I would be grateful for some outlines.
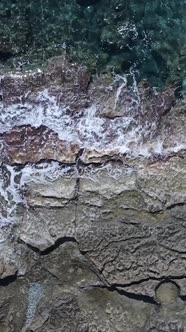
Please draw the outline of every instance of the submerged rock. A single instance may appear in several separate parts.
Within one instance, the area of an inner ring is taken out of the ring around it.
[[[184,0],[178,2],[162,1],[148,1],[128,0],[123,1],[115,0],[108,0],[100,1],[96,0],[52,1],[47,2],[34,0],[19,0],[19,2],[2,0],[0,7],[0,29],[2,49],[0,53],[0,66],[7,68],[32,68],[41,64],[50,57],[63,54],[68,56],[74,61],[87,64],[93,72],[114,71],[121,74],[130,72],[131,68],[139,70],[140,80],[146,78],[154,85],[162,87],[168,82],[180,81],[186,74],[185,60],[186,30],[184,17],[185,9],[185,4]],[[7,51],[3,51],[4,45]]]
[[[82,5],[80,6],[85,6],[85,7],[93,5],[99,2],[101,0],[76,0],[77,4]]]

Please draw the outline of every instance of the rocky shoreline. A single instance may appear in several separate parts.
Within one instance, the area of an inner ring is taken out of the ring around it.
[[[1,168],[0,209],[2,215],[0,265],[0,332],[77,332],[118,331],[133,332],[142,331],[173,331],[174,326],[179,331],[184,331],[185,326],[186,265],[185,231],[186,213],[186,124],[185,97],[176,100],[175,87],[171,86],[160,92],[153,88],[145,81],[129,85],[126,76],[112,78],[109,74],[91,76],[86,67],[68,63],[62,56],[50,60],[45,70],[5,73],[0,78],[1,112],[0,120]],[[158,293],[159,286],[164,290]]]

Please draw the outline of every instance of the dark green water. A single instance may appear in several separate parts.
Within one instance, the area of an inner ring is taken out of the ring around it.
[[[132,69],[137,71],[139,79],[146,78],[153,84],[157,86],[182,81],[186,75],[186,0],[73,0],[0,0],[0,67],[7,66],[13,68],[27,68],[37,65],[41,65],[48,58],[55,55],[65,54],[72,60],[88,65],[93,72],[101,72],[110,71],[116,73],[126,73]]]

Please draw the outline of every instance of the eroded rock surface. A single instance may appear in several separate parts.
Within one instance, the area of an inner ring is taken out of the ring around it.
[[[35,128],[30,126],[23,126],[12,129],[11,131],[1,135],[0,139],[2,146],[2,154],[1,156],[2,162],[13,164],[24,164],[28,162],[36,163],[42,160],[58,160],[59,162],[70,163],[74,163],[80,149],[77,144],[71,144],[59,139],[57,134],[51,130],[44,126],[40,126],[39,128]]]
[[[181,100],[176,100],[174,86],[160,92],[153,88],[146,82],[128,84],[127,77],[118,77],[114,80],[110,75],[91,77],[86,68],[67,63],[61,58],[55,58],[41,71],[27,73],[5,74],[1,77],[1,90],[0,145],[1,149],[0,186],[1,237],[0,268],[0,331],[7,332],[124,332],[172,331],[183,332],[186,327],[184,318],[186,289],[186,227],[186,156],[185,152],[186,140],[186,104],[184,95]],[[166,299],[174,299],[170,305]],[[171,282],[170,288],[166,283]]]
[[[27,198],[29,208],[23,223],[23,228],[20,232],[21,239],[40,251],[44,251],[61,240],[71,238],[78,243],[80,251],[88,258],[100,275],[102,281],[111,286],[125,287],[132,292],[133,283],[135,293],[153,296],[153,289],[149,290],[149,286],[145,289],[146,281],[151,281],[154,288],[154,281],[172,277],[177,279],[185,275],[185,227],[186,185],[185,158],[181,157],[174,157],[164,162],[146,163],[131,164],[121,166],[115,162],[101,167],[95,167],[82,169],[78,179],[75,174],[65,180],[53,182],[51,188],[46,185],[30,185]],[[67,188],[69,188],[69,195],[67,195]],[[52,210],[56,207],[62,209]]]
[[[110,75],[90,78],[90,74],[85,67],[70,64],[60,56],[49,61],[47,68],[34,72],[7,74],[2,75],[0,84],[1,96],[0,104],[2,116],[0,122],[1,161],[10,164],[21,164],[38,162],[42,160],[55,160],[65,163],[74,163],[80,158],[84,163],[97,162],[110,158],[120,158],[124,155],[135,157],[143,156],[148,157],[154,154],[162,154],[166,156],[184,149],[186,145],[185,138],[185,111],[176,118],[176,112],[181,108],[185,108],[185,98],[176,104],[175,87],[171,87],[161,92],[157,91],[144,81],[137,84],[134,77],[133,82],[129,87],[128,77],[116,77],[115,82]],[[177,121],[171,121],[175,116]]]

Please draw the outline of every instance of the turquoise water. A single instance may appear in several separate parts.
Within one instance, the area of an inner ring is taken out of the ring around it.
[[[105,72],[124,73],[134,69],[138,74],[139,78],[146,78],[154,85],[162,85],[182,81],[186,74],[186,0],[177,1],[169,0],[44,0],[0,0],[0,67],[6,66],[22,68],[40,64],[50,57],[56,55],[65,54],[73,61],[78,61],[88,65],[92,72]]]

